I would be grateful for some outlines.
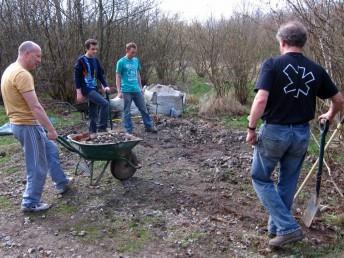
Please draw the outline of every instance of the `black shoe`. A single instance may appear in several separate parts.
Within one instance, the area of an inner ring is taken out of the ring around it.
[[[153,127],[146,127],[145,130],[147,132],[153,133],[157,133],[158,131],[155,126],[151,126]]]
[[[298,230],[289,234],[277,236],[270,240],[269,243],[269,247],[272,248],[277,249],[282,247],[285,245],[296,242],[301,241],[304,237],[303,233],[302,233],[301,229]]]

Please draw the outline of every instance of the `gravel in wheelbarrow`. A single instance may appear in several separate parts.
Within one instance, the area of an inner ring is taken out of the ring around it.
[[[94,145],[101,144],[113,144],[137,140],[138,138],[132,135],[128,134],[124,132],[120,132],[111,130],[111,131],[92,134],[86,133],[79,134],[73,135],[72,139],[83,144],[90,144]]]

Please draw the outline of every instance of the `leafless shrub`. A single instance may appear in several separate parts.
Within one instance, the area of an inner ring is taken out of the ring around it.
[[[209,98],[205,98],[200,101],[199,107],[199,114],[205,116],[212,117],[221,115],[234,116],[240,116],[248,113],[247,107],[243,106],[235,97],[234,94],[230,93],[220,97],[215,95],[211,95]]]

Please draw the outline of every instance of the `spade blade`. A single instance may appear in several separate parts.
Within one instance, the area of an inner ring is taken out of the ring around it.
[[[303,221],[306,227],[310,227],[314,218],[319,210],[320,206],[320,201],[318,197],[314,194],[308,202],[307,205],[307,207],[302,218]]]

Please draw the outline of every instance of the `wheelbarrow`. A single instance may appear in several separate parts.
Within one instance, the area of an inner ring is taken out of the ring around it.
[[[136,137],[133,139],[128,141],[116,143],[90,144],[81,142],[74,140],[76,135],[71,134],[66,137],[58,136],[57,141],[59,143],[68,150],[79,155],[79,160],[75,169],[75,174],[78,174],[79,167],[82,160],[85,160],[86,163],[90,172],[90,185],[97,185],[103,176],[109,165],[111,173],[117,180],[126,180],[133,176],[138,168],[140,168],[138,160],[135,154],[132,150],[142,139]],[[94,161],[105,161],[105,164],[98,176],[95,175],[94,170]]]

